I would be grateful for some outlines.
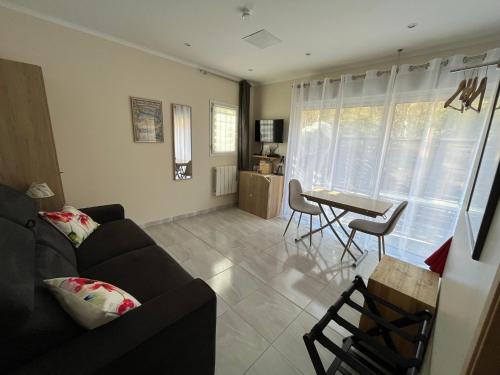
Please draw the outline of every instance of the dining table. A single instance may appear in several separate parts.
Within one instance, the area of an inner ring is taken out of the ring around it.
[[[393,205],[391,202],[370,198],[359,194],[342,192],[324,189],[315,189],[311,191],[303,192],[301,195],[311,202],[315,203],[319,206],[322,216],[327,220],[325,224],[297,238],[296,241],[299,241],[306,237],[329,227],[337,239],[348,253],[353,260],[352,266],[355,267],[360,264],[367,254],[367,250],[363,250],[355,241],[351,242],[359,253],[358,257],[349,249],[337,230],[335,229],[334,224],[338,224],[339,229],[349,238],[348,231],[341,221],[342,218],[349,213],[353,213],[373,218],[381,217],[385,217],[385,215]],[[333,217],[333,219],[327,215],[325,207],[328,207]],[[338,214],[335,209],[341,210]]]

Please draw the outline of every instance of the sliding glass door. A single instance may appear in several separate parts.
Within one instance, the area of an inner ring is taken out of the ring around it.
[[[478,76],[488,76],[488,87],[481,113],[471,110],[462,112],[444,108],[444,102],[455,90],[464,74],[454,74],[449,71],[458,65],[463,65],[464,56],[456,56],[447,60],[437,59],[418,66],[404,65],[385,72],[370,71],[361,76],[346,75],[337,80],[314,81],[294,85],[291,112],[286,179],[298,178],[306,189],[318,187],[356,193],[397,203],[408,199],[409,204],[394,233],[387,240],[388,245],[400,256],[425,258],[453,233],[464,196],[481,135],[484,129],[491,99],[499,74],[495,69],[477,71]],[[483,56],[483,60],[500,58],[500,48]]]

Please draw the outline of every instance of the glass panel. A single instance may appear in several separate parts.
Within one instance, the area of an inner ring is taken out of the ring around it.
[[[380,193],[381,198],[397,201],[408,200],[409,204],[404,215],[393,234],[407,240],[400,246],[425,258],[432,253],[437,245],[445,241],[452,235],[464,195],[478,139],[488,110],[484,110],[479,114],[473,111],[461,113],[445,109],[442,101],[424,101],[420,102],[402,102],[395,105],[392,126],[383,168]]]
[[[334,173],[333,186],[337,189],[343,191],[349,191],[367,195],[371,195],[376,182],[378,162],[379,146],[382,140],[382,132],[383,106],[362,106],[358,107],[346,107],[341,110],[338,137],[338,147],[336,161],[334,168]]]
[[[174,154],[174,180],[184,180],[192,178],[192,140],[191,111],[191,107],[187,105],[174,104],[172,105],[173,119],[173,132]]]
[[[238,109],[214,104],[212,106],[212,153],[232,153],[236,152],[237,122],[237,110]]]

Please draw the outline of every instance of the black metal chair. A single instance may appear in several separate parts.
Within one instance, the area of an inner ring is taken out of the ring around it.
[[[361,277],[356,276],[350,288],[344,292],[334,305],[330,307],[325,315],[303,338],[317,375],[335,374],[390,375],[416,375],[421,367],[430,335],[433,316],[431,312],[425,310],[412,314],[370,293],[367,289]],[[346,305],[373,320],[376,326],[368,331],[363,331],[344,319],[339,314],[339,310]],[[352,335],[344,339],[342,346],[338,346],[322,333],[330,321],[334,321],[349,331]],[[314,342],[316,341],[336,356],[326,371]],[[404,355],[396,348],[391,335],[397,335],[410,344],[411,355]],[[397,319],[389,321],[379,313],[380,306],[396,315]],[[364,307],[352,300],[351,296],[356,291],[364,296]],[[412,331],[402,329],[412,327]]]
[[[390,218],[387,222],[377,222],[361,219],[352,220],[349,224],[349,226],[352,230],[343,252],[341,259],[343,259],[345,253],[349,250],[357,231],[378,237],[378,246],[379,262],[383,254],[385,256],[385,243],[384,236],[389,235],[394,229],[399,219],[408,203],[407,201],[402,201],[394,211]]]
[[[288,222],[285,230],[282,236],[285,236],[291,221],[296,211],[300,213],[299,220],[297,227],[298,229],[300,224],[301,218],[303,213],[310,215],[310,226],[309,243],[310,247],[312,243],[312,217],[318,214],[320,223],[320,227],[322,227],[321,212],[320,208],[316,205],[311,204],[306,202],[306,199],[301,195],[303,191],[301,185],[299,181],[295,179],[291,179],[289,183],[289,197],[288,195],[289,206],[293,211]],[[321,234],[323,235],[322,229]]]

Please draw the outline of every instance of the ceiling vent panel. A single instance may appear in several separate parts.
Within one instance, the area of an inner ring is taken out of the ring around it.
[[[264,29],[261,30],[246,36],[241,39],[261,49],[265,49],[266,48],[277,44],[281,42],[281,40],[272,34],[268,31]]]

